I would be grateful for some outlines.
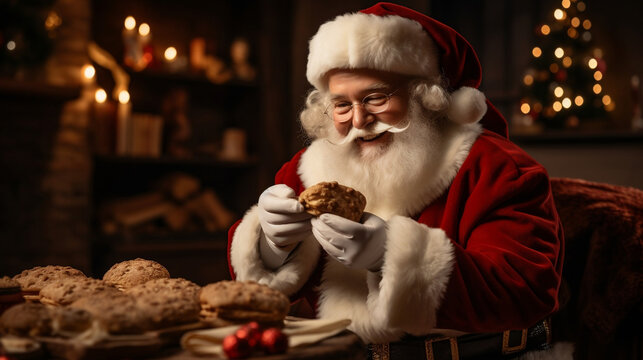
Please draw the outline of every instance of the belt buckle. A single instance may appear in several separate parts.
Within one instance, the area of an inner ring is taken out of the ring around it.
[[[451,360],[459,360],[459,354],[457,340],[455,337],[439,337],[426,340],[425,341],[426,360],[436,360],[433,351],[433,343],[442,341],[449,340],[450,344]]]
[[[502,354],[509,354],[517,352],[525,349],[527,341],[528,329],[516,330],[521,332],[521,341],[519,345],[513,346],[509,346],[510,335],[512,332],[512,330],[504,331],[503,333],[502,350]]]

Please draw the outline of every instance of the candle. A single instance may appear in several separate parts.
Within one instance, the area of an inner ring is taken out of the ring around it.
[[[127,90],[121,90],[118,95],[118,104],[116,124],[116,154],[121,155],[128,155],[129,153],[131,117],[131,107],[130,96]]]
[[[97,154],[104,155],[114,154],[115,139],[116,107],[113,101],[107,101],[107,95],[104,89],[98,89],[95,94],[95,100],[92,107],[93,123],[93,134],[94,150]]]

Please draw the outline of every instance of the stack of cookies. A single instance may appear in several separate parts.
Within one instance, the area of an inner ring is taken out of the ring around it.
[[[71,338],[98,341],[107,335],[138,334],[153,330],[169,329],[182,324],[201,324],[215,327],[256,321],[266,325],[282,325],[290,306],[288,298],[280,292],[255,282],[220,281],[203,287],[183,278],[171,278],[168,270],[159,263],[149,260],[138,258],[117,263],[108,270],[101,279],[89,278],[80,271],[67,266],[43,266],[23,271],[12,279],[7,277],[0,278],[0,285],[5,282],[17,289],[32,291],[26,303],[12,306],[0,316],[0,334],[26,337],[43,336],[61,336]]]

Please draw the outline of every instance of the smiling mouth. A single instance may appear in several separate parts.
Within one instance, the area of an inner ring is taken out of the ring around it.
[[[357,139],[361,141],[368,142],[373,141],[379,138],[385,134],[387,132],[383,132],[378,134],[373,134],[362,137],[360,137]]]

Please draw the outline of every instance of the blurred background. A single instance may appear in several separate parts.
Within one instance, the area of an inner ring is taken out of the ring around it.
[[[242,1],[76,0],[0,0],[0,275],[12,275],[32,266],[51,264],[70,265],[98,278],[115,262],[138,257],[158,260],[175,276],[188,278],[201,284],[227,278],[226,229],[248,209],[271,182],[278,168],[306,143],[296,119],[310,87],[305,78],[308,41],[322,23],[340,14],[372,6],[374,1],[343,0],[319,1],[273,0]],[[643,74],[643,33],[640,29],[643,2],[606,0],[568,1],[455,0],[447,1],[411,0],[398,2],[429,15],[459,31],[475,47],[483,67],[482,90],[510,122],[510,138],[541,162],[553,177],[569,177],[643,188],[643,120],[641,116],[640,78]]]

